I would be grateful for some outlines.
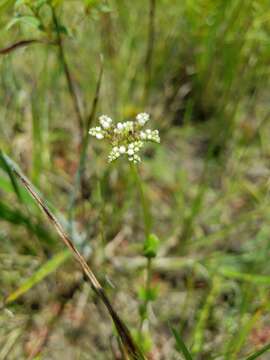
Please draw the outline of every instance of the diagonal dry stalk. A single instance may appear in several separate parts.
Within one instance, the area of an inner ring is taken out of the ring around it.
[[[21,40],[10,45],[2,49],[0,49],[0,55],[4,55],[8,54],[17,49],[23,47],[34,44],[43,44],[52,45],[56,45],[56,43],[49,40],[37,39],[27,39],[25,40]]]
[[[30,193],[33,198],[38,204],[43,212],[45,213],[49,220],[55,228],[60,236],[65,245],[69,248],[73,255],[76,260],[78,261],[87,277],[94,291],[98,297],[103,303],[107,309],[113,321],[123,345],[130,359],[135,360],[144,360],[145,358],[138,347],[133,340],[130,333],[128,329],[114,309],[109,299],[101,285],[93,272],[88,265],[84,258],[77,249],[72,242],[57,219],[52,213],[38,194],[28,180],[19,170],[12,167],[13,170],[16,175],[21,181],[26,190]]]

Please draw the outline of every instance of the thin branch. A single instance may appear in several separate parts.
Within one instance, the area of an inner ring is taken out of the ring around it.
[[[74,83],[72,79],[71,73],[66,59],[63,42],[57,17],[54,9],[52,6],[52,15],[55,28],[57,36],[57,43],[59,50],[59,55],[61,63],[63,67],[64,72],[68,86],[69,91],[73,104],[77,119],[80,135],[81,140],[83,139],[84,127],[83,121],[83,117],[80,109],[79,100]]]
[[[0,49],[0,55],[5,55],[10,53],[13,51],[18,49],[19,48],[24,47],[35,44],[43,44],[52,45],[56,45],[56,43],[48,40],[36,39],[28,39],[24,40],[21,40],[2,49]]]

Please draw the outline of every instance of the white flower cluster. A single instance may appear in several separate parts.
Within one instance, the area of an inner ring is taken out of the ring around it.
[[[141,159],[138,153],[143,146],[145,141],[151,141],[159,143],[160,139],[158,130],[153,130],[147,129],[144,131],[140,129],[149,121],[149,114],[145,113],[141,113],[136,116],[136,121],[117,122],[119,123],[114,124],[111,118],[105,115],[99,117],[100,126],[95,127],[90,129],[89,134],[96,137],[97,139],[101,139],[105,138],[108,139],[113,147],[108,157],[108,161],[111,162],[123,155],[127,156],[129,161],[136,163],[140,162]]]

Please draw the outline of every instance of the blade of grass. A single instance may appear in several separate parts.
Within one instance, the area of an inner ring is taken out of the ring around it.
[[[194,331],[194,337],[193,335],[194,342],[192,348],[192,352],[195,354],[199,354],[202,349],[204,339],[205,335],[205,331],[210,313],[220,289],[221,282],[219,277],[215,276],[214,277],[212,281],[212,286],[203,306],[199,312],[196,327]]]
[[[21,193],[19,187],[17,183],[17,180],[8,162],[7,162],[3,153],[1,149],[0,151],[0,167],[6,172],[9,177],[11,183],[15,193],[17,196],[18,200],[22,203],[23,201]]]
[[[257,285],[270,285],[270,276],[265,275],[261,275],[244,273],[228,268],[222,268],[218,270],[219,274],[227,278],[236,280],[245,281],[256,284]]]
[[[266,345],[251,355],[246,358],[246,360],[253,360],[259,358],[259,356],[260,356],[265,353],[269,351],[270,349],[270,343]]]
[[[27,209],[28,209],[27,205],[35,205],[35,203],[33,199],[30,195],[28,191],[26,191],[24,187],[19,187],[19,183],[18,183],[16,178],[14,175],[13,168],[15,168],[19,169],[18,165],[3,151],[0,148],[0,153],[3,160],[2,165],[4,160],[5,166],[7,166],[8,167],[9,171],[8,175],[11,181],[11,179],[11,175],[13,178],[13,180],[18,187],[18,191],[24,204],[25,204]],[[6,192],[6,186],[4,183],[4,189]],[[12,181],[11,182],[12,184],[13,190],[15,191]],[[1,160],[0,162],[0,168],[1,166]]]
[[[9,295],[7,297],[4,301],[4,304],[7,305],[15,301],[48,276],[53,272],[69,258],[71,257],[71,253],[66,249],[57,254],[51,259],[48,261],[42,266],[15,291]]]
[[[177,329],[171,328],[171,330],[174,336],[176,343],[177,347],[176,347],[180,354],[181,352],[186,360],[193,360],[193,359],[190,353],[182,339],[179,334],[176,330]]]
[[[14,210],[4,203],[5,202],[0,201],[0,219],[4,220],[12,224],[17,225],[21,225],[23,226],[32,233],[34,234],[46,242],[46,244],[55,244],[55,240],[41,225],[33,223],[30,218],[24,215],[23,213],[18,210]]]
[[[229,352],[227,353],[227,357],[224,358],[227,360],[235,360],[239,359],[239,354],[249,336],[252,329],[255,325],[255,324],[259,322],[259,318],[261,315],[260,309],[251,316],[246,315],[246,314],[242,316],[241,321],[240,319],[239,330],[234,335],[231,343],[230,346]]]

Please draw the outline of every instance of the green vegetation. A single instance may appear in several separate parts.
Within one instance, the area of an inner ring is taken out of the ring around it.
[[[270,355],[270,262],[270,181],[270,129],[268,95],[270,84],[269,68],[270,8],[267,0],[136,0],[0,0],[0,339],[0,359],[119,359],[268,360]],[[114,125],[105,117],[99,130],[99,118],[103,113],[115,120]],[[147,120],[146,128],[160,132],[141,129]]]

